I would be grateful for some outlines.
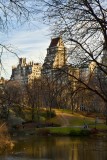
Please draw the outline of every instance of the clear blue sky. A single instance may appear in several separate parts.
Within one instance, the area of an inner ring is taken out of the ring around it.
[[[35,22],[34,24],[30,25],[25,24],[21,26],[16,29],[11,30],[11,32],[9,29],[8,33],[4,34],[5,33],[0,33],[0,43],[10,45],[12,45],[14,52],[18,54],[19,57],[26,57],[28,62],[31,61],[42,63],[43,63],[47,51],[45,50],[48,48],[50,41],[51,38],[48,26],[44,25],[43,24],[39,22]],[[11,75],[12,66],[18,64],[18,60],[16,56],[14,54],[8,53],[4,53],[3,56],[3,64],[5,71],[6,72],[2,71],[1,76],[5,77],[5,78],[9,79]]]

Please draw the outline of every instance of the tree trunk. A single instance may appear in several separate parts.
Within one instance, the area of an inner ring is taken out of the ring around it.
[[[107,126],[107,102],[105,102],[105,123]]]
[[[32,121],[34,121],[34,105],[32,105]]]

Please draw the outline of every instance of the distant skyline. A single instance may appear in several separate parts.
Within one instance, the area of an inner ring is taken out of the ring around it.
[[[14,52],[20,57],[25,57],[27,60],[27,62],[32,61],[40,63],[43,63],[45,57],[47,52],[47,49],[50,43],[51,37],[49,34],[50,34],[49,29],[46,25],[41,25],[43,24],[36,23],[36,25],[28,26],[24,25],[21,27],[16,28],[18,29],[14,29],[10,32],[8,32],[8,34],[1,33],[1,40],[0,40],[2,44],[8,45],[12,45]],[[9,79],[11,75],[12,67],[13,66],[18,64],[18,59],[14,54],[8,53],[3,53],[3,59],[2,57],[3,65],[5,72],[3,70],[0,75],[7,79]]]

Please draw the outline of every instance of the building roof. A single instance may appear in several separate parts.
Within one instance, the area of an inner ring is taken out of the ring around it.
[[[49,47],[53,47],[57,46],[58,42],[60,39],[60,37],[56,37],[58,38],[54,38],[52,39]]]

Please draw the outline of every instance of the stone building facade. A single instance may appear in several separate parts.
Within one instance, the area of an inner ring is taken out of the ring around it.
[[[42,69],[42,76],[45,77],[49,78],[52,87],[53,95],[52,94],[54,100],[55,97],[57,102],[59,101],[61,105],[61,107],[65,107],[66,106],[69,108],[76,109],[80,109],[81,111],[81,107],[88,111],[101,111],[101,107],[102,103],[101,99],[95,94],[85,87],[82,82],[83,82],[94,88],[95,87],[98,85],[98,78],[101,77],[100,79],[102,79],[104,76],[101,75],[101,72],[99,77],[98,75],[98,68],[95,62],[91,61],[88,62],[81,66],[77,67],[67,64],[67,50],[65,46],[61,37],[57,37],[52,39],[48,49],[47,48],[47,53]],[[106,60],[105,57],[105,51],[104,53],[103,60],[103,64],[104,64]],[[54,85],[57,85],[55,89],[55,92],[54,89]],[[104,82],[101,84],[105,86]],[[60,92],[60,95],[58,95],[58,92]],[[60,100],[61,98],[61,102]]]
[[[64,45],[63,41],[61,37],[56,37],[58,38],[54,38],[52,39],[48,49],[47,50],[47,55],[46,55],[42,69],[42,75],[45,75],[49,77],[54,76],[56,74],[58,74],[58,69],[60,69],[66,65],[66,47]]]
[[[12,67],[12,71],[11,80],[17,81],[22,84],[27,84],[31,83],[34,79],[39,79],[41,76],[41,69],[42,67],[40,63],[36,63],[32,62],[26,63],[26,58],[19,58],[19,63],[16,67]]]
[[[47,55],[46,55],[42,69],[42,76],[45,80],[45,77],[47,82],[48,80],[49,89],[50,87],[52,91],[49,92],[53,93],[52,97],[53,96],[52,100],[53,106],[60,104],[62,104],[61,107],[63,108],[66,106],[71,106],[71,91],[75,89],[77,84],[77,80],[72,77],[75,76],[79,76],[79,72],[78,68],[75,68],[71,65],[67,64],[67,50],[62,39],[62,37],[52,38],[49,47],[47,50]],[[74,76],[70,76],[70,74],[72,75]],[[56,101],[56,102],[54,101],[55,99]]]

